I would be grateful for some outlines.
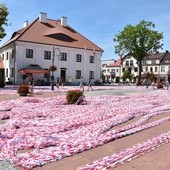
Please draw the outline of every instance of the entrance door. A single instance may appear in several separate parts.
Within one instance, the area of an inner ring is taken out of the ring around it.
[[[5,78],[4,69],[0,69],[0,87],[4,87],[5,85]]]
[[[66,70],[61,70],[61,74],[60,74],[64,81],[65,83],[66,79]]]

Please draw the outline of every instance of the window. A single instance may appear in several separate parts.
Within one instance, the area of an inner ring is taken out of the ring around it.
[[[150,68],[150,72],[153,72],[153,68],[151,66]]]
[[[12,53],[12,58],[14,58],[15,54],[15,50],[13,48]]]
[[[51,60],[51,51],[44,51],[44,59]]]
[[[147,63],[146,59],[145,61],[144,59],[142,62],[143,65],[146,65]]]
[[[128,71],[131,75],[131,70],[132,70],[129,66]]]
[[[50,72],[46,74],[44,74],[44,78],[50,78]],[[46,67],[45,70],[48,70]]]
[[[10,59],[8,57],[8,55],[9,53],[7,51],[6,56],[6,60]]]
[[[170,63],[170,60],[165,60],[165,63]]]
[[[60,60],[63,61],[67,61],[67,53],[61,53],[61,57]]]
[[[4,60],[4,54],[2,54],[2,60]]]
[[[135,67],[134,70],[134,72],[138,72],[138,67]]]
[[[111,69],[111,72],[115,72],[115,69]]]
[[[130,60],[130,66],[133,66],[133,60]]]
[[[119,71],[119,69],[116,69],[117,74]]]
[[[11,74],[12,72],[11,76],[14,77],[14,68],[11,68]]]
[[[152,60],[152,64],[156,64],[156,60]]]
[[[31,49],[26,49],[26,58],[33,58],[33,50]]]
[[[89,71],[89,79],[94,79],[94,71]]]
[[[8,67],[6,70],[6,77],[8,77]]]
[[[158,72],[158,67],[155,67],[155,72]]]
[[[82,59],[80,54],[76,54],[76,62],[81,62],[81,58]]]
[[[161,72],[165,72],[165,67],[163,65],[161,68]]]
[[[146,66],[145,71],[148,71],[148,67],[147,68]]]
[[[102,64],[102,67],[106,67],[108,65],[106,64]]]
[[[94,63],[94,56],[90,56],[90,63]]]
[[[129,61],[127,60],[125,64],[127,66],[129,66]]]
[[[81,70],[76,70],[76,79],[80,79],[81,75]]]

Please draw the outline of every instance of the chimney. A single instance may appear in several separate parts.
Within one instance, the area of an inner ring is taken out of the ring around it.
[[[24,28],[28,26],[28,21],[26,20],[23,25],[23,29]]]
[[[42,13],[42,11],[39,15],[39,21],[43,23],[47,23],[47,14],[46,13]]]
[[[66,27],[67,27],[67,17],[61,17],[61,26]]]

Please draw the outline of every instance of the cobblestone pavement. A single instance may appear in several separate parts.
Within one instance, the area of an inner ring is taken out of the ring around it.
[[[121,139],[110,142],[104,145],[76,155],[64,159],[56,162],[50,163],[41,167],[34,168],[33,170],[72,170],[79,166],[89,163],[95,160],[119,151],[146,140],[153,137],[170,130],[170,124],[169,122],[159,126],[145,130],[139,133],[134,134]],[[157,149],[140,157],[122,165],[114,169],[119,170],[147,170],[145,169],[152,170],[170,170],[170,160],[169,162],[170,154],[170,142]],[[130,90],[113,90],[85,91],[85,96],[94,95],[121,95],[131,93],[144,93],[152,91],[148,89],[146,90],[140,90],[136,91]],[[16,167],[8,162],[0,161],[0,170],[23,170],[22,168]],[[4,95],[0,94],[0,101],[4,100],[15,99],[21,96],[17,94],[11,95]],[[59,95],[63,95],[66,93],[45,93],[41,94],[36,94],[32,96],[39,97],[49,97]],[[166,116],[170,116],[170,112],[165,115],[161,115],[154,117],[153,121],[162,117]],[[118,126],[120,127],[130,123],[135,120],[132,120],[129,122]],[[112,168],[108,169],[112,170]]]

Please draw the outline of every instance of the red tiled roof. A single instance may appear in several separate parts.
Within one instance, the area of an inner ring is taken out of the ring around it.
[[[92,42],[70,27],[71,26],[64,27],[61,25],[61,21],[59,20],[55,20],[47,19],[47,23],[43,23],[39,21],[39,18],[38,18],[25,28],[13,33],[13,35],[9,41],[5,44],[2,46],[4,46],[14,41],[20,41],[36,43],[52,45],[69,47],[74,48],[76,48],[85,49],[86,46],[86,51],[87,50],[91,50],[95,49],[95,51],[99,51],[102,52],[103,50]]]
[[[113,63],[106,66],[107,67],[117,67],[121,66],[121,60],[120,59],[118,60]]]

